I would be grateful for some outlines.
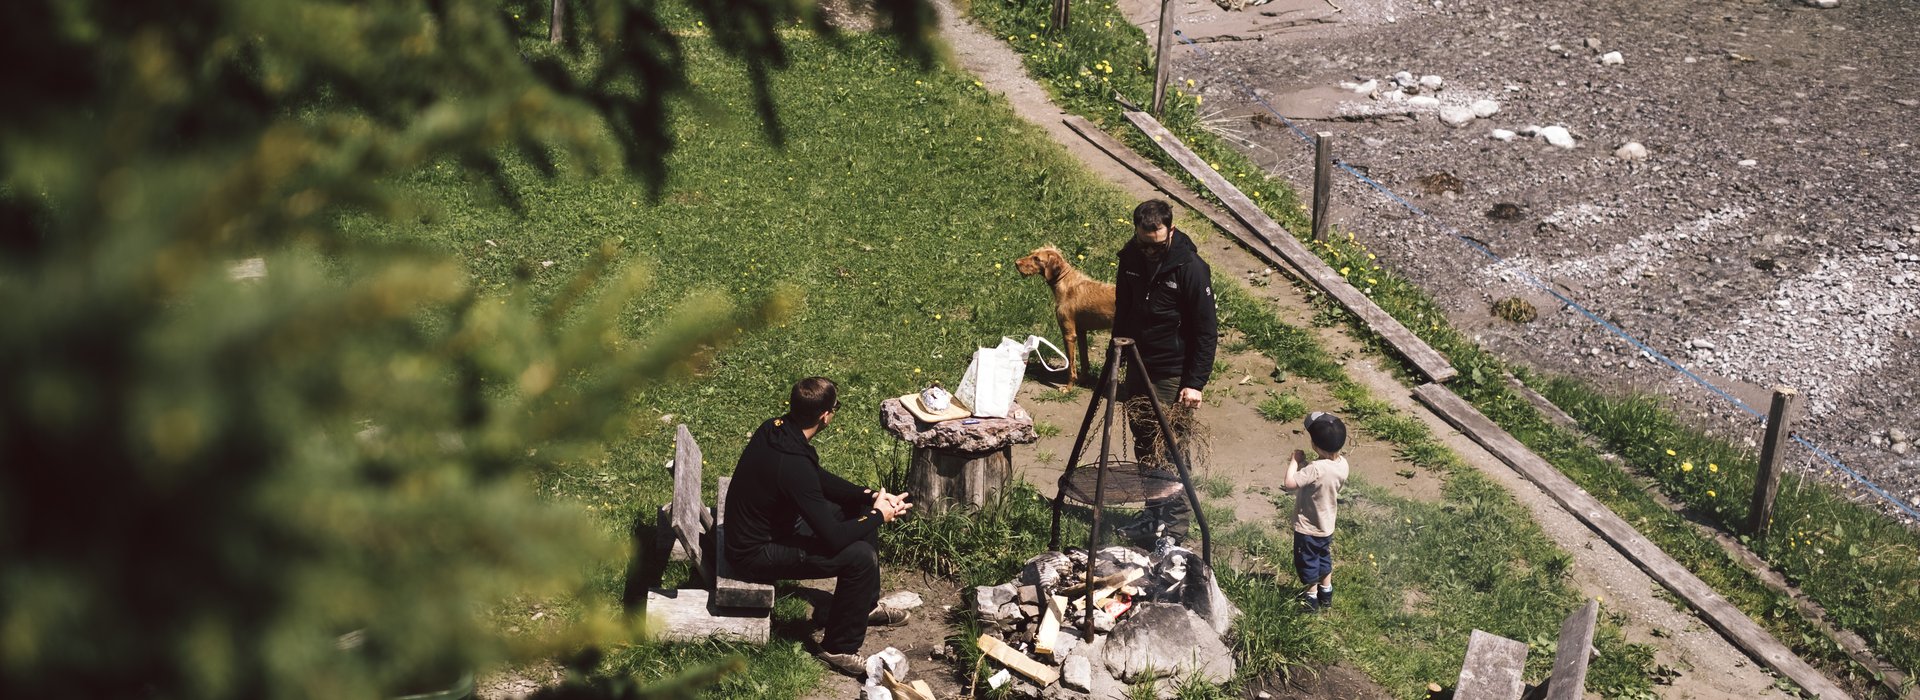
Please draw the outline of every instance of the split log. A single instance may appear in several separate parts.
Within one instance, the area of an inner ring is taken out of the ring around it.
[[[1056,682],[1059,676],[1058,670],[1036,661],[1007,645],[1000,640],[989,635],[981,634],[977,640],[977,645],[985,655],[992,658],[1007,668],[1027,678],[1044,688]]]
[[[1054,652],[1056,639],[1059,632],[1067,601],[1064,596],[1051,596],[1049,603],[1043,612],[1039,628],[1036,634],[1034,648],[1036,653],[1044,655],[1050,655]]]
[[[669,641],[696,642],[711,639],[721,639],[766,644],[770,636],[771,620],[764,610],[736,614],[712,607],[708,591],[697,589],[680,589],[672,591],[653,590],[647,593],[646,616],[649,627],[658,630],[661,639]]]

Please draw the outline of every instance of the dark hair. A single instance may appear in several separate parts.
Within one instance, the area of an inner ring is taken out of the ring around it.
[[[824,377],[812,376],[801,380],[794,385],[790,394],[788,417],[802,428],[816,427],[824,414],[838,408],[837,387],[833,381]]]
[[[1133,211],[1133,223],[1136,228],[1150,231],[1162,227],[1171,228],[1173,223],[1173,214],[1170,205],[1164,200],[1154,199],[1140,203]]]
[[[1314,447],[1323,452],[1331,454],[1340,452],[1345,446],[1347,432],[1343,422],[1336,416],[1329,414],[1316,414],[1316,417],[1309,420],[1306,427]]]

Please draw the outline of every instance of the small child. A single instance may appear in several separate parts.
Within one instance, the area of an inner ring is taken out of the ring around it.
[[[1333,563],[1331,547],[1335,524],[1338,493],[1349,477],[1349,465],[1342,453],[1346,440],[1346,428],[1340,419],[1330,414],[1315,411],[1306,418],[1305,426],[1318,459],[1306,463],[1304,452],[1296,449],[1290,459],[1282,487],[1295,493],[1294,532],[1293,544],[1295,569],[1307,588],[1301,601],[1311,611],[1325,610],[1331,606],[1333,593],[1331,578]]]

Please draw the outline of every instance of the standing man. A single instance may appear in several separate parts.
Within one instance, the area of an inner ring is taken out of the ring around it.
[[[836,587],[817,657],[835,670],[856,677],[865,675],[865,660],[859,653],[869,625],[897,626],[906,623],[909,612],[878,605],[881,582],[876,550],[878,528],[912,508],[905,496],[862,488],[822,468],[811,440],[831,423],[839,405],[836,384],[823,377],[808,377],[792,387],[788,414],[767,420],[753,434],[736,467],[726,505],[728,534],[723,555],[741,579],[769,584],[781,579],[836,578]]]
[[[1217,346],[1216,308],[1211,289],[1210,266],[1198,256],[1197,248],[1187,235],[1173,227],[1172,209],[1166,201],[1156,199],[1140,203],[1133,211],[1134,237],[1119,251],[1114,336],[1133,338],[1150,377],[1128,371],[1121,396],[1129,402],[1128,415],[1136,459],[1144,465],[1175,470],[1170,451],[1175,443],[1184,445],[1190,413],[1201,405],[1203,388],[1209,380]],[[1141,519],[1120,531],[1129,539],[1150,544],[1163,536],[1183,542],[1188,535],[1190,508],[1184,493],[1148,502]],[[1153,446],[1159,431],[1151,409],[1132,401],[1144,398],[1150,390],[1167,410],[1176,435],[1161,444],[1162,451],[1156,454]]]

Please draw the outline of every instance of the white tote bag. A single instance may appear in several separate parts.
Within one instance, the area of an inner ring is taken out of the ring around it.
[[[954,393],[955,399],[972,410],[974,416],[1003,418],[1009,414],[1025,373],[1025,364],[1029,353],[1041,344],[1045,344],[1064,360],[1064,354],[1047,340],[1031,335],[1026,343],[1004,337],[998,346],[991,348],[982,347],[977,349],[961,382]],[[1058,369],[1047,366],[1055,371],[1066,368],[1064,364]]]

